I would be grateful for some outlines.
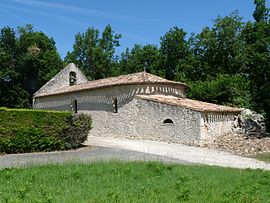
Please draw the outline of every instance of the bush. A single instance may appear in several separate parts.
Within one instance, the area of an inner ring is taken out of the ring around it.
[[[46,136],[42,130],[37,128],[27,128],[23,129],[19,130],[21,131],[16,132],[14,136],[10,136],[4,137],[0,140],[0,150],[1,152],[10,153],[21,153],[26,152],[45,151],[60,150],[65,149],[65,143],[61,140],[51,136]]]
[[[70,117],[66,120],[68,124],[68,127],[64,129],[62,133],[60,134],[62,139],[66,141],[66,143],[68,146],[68,148],[75,148],[79,146],[87,139],[88,133],[91,128],[92,119],[91,118],[89,115],[81,114],[76,114],[71,117]]]
[[[18,153],[40,151],[48,151],[70,149],[79,147],[87,138],[88,133],[91,128],[91,117],[88,115],[78,114],[80,115],[74,115],[69,112],[46,111],[38,110],[14,109],[0,108],[0,152],[9,153]]]

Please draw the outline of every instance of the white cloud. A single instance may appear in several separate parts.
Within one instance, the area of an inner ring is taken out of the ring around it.
[[[23,18],[10,12],[5,9],[3,9],[1,8],[2,6],[0,5],[0,10],[2,12],[9,16],[13,17],[13,18],[22,23],[27,24],[31,24],[30,22]],[[36,26],[34,27],[42,31],[46,31],[45,30],[39,27],[40,26]]]
[[[55,9],[59,9],[66,10],[72,12],[86,15],[93,16],[100,18],[111,19],[125,21],[148,21],[155,22],[159,21],[157,19],[145,18],[135,17],[124,15],[105,12],[99,10],[87,8],[84,8],[57,3],[48,2],[32,0],[10,0],[10,1],[22,4],[33,7],[45,8],[44,7]]]
[[[1,5],[0,3],[0,8],[4,8],[6,9],[1,9],[1,11],[9,15],[26,24],[32,24],[32,21],[31,23],[23,18],[22,18],[19,16],[14,14],[14,11],[13,13],[6,10],[13,10],[28,13],[33,13],[39,16],[41,15],[42,16],[52,18],[52,19],[67,23],[68,24],[79,27],[85,28],[89,26],[88,23],[65,16],[60,15],[38,10],[28,9],[12,6]],[[36,25],[35,27],[39,29]]]

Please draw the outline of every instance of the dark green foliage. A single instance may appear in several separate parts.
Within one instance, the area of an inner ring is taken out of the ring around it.
[[[20,71],[22,79],[21,83],[22,83],[24,88],[31,96],[36,91],[46,82],[54,76],[62,67],[60,56],[57,52],[53,39],[48,38],[44,33],[40,32],[34,32],[31,26],[24,28],[20,28],[20,36],[18,39],[18,57],[17,61],[18,65],[18,70]]]
[[[160,66],[160,53],[158,47],[154,45],[148,45],[142,46],[137,44],[136,43],[130,52],[128,48],[123,54],[122,52],[121,58],[119,62],[119,71],[118,69],[115,75],[126,74],[127,74],[144,71],[144,69],[148,72],[158,75],[164,75],[162,69],[158,66]]]
[[[270,184],[270,172],[268,171],[246,169],[246,170],[208,166],[165,164],[154,162],[95,162],[90,164],[79,164],[79,163],[59,165],[38,166],[21,169],[6,169],[0,170],[0,202],[65,202],[69,203],[78,202],[192,202],[243,202],[247,203],[260,202],[269,202],[270,196],[269,190]]]
[[[256,110],[259,111],[263,110],[267,116],[267,122],[268,130],[270,130],[270,93],[269,95],[270,85],[270,51],[269,47],[270,43],[270,19],[268,16],[268,21],[262,21],[253,23],[249,22],[247,23],[242,32],[242,36],[245,43],[246,48],[244,53],[246,57],[246,61],[248,65],[247,72],[246,74],[251,82],[252,86],[251,91],[252,95],[255,105],[254,105]]]
[[[15,131],[13,135],[9,136],[2,136],[2,138],[0,138],[0,152],[11,153],[22,153],[29,152],[44,151],[48,151],[61,150],[65,149],[65,143],[56,137],[45,135],[42,129],[34,128],[22,128],[16,131]]]
[[[186,33],[183,29],[176,27],[172,27],[163,37],[162,35],[161,40],[160,44],[161,44],[160,50],[162,63],[161,64],[161,68],[164,69],[166,78],[171,80],[175,79],[177,65],[180,64],[185,63],[185,61],[188,57],[189,55],[189,47],[188,43],[185,39]]]
[[[87,115],[72,115],[71,113],[67,112],[42,111],[38,110],[12,109],[0,108],[0,152],[11,153],[15,153],[39,151],[47,151],[69,149],[79,147],[87,138],[88,133],[91,128],[91,117]]]
[[[91,129],[91,125],[92,121],[90,116],[85,114],[75,114],[71,116],[73,117],[68,117],[65,121],[67,122],[68,126],[60,133],[61,137],[60,138],[66,142],[66,147],[71,148],[76,148],[82,144],[86,139],[88,135],[89,130]]]
[[[268,17],[269,13],[269,9],[266,6],[266,0],[254,0],[254,3],[256,7],[254,12],[253,15],[253,16],[257,23],[258,22],[266,22],[269,16]]]
[[[13,107],[30,107],[32,102],[32,94],[36,91],[62,68],[62,61],[56,49],[54,41],[41,32],[35,32],[30,24],[19,28],[16,36],[14,29],[7,27],[1,28],[0,37],[0,106]]]
[[[15,107],[29,107],[28,95],[27,91],[25,91],[20,83],[20,75],[17,69],[17,61],[16,57],[17,53],[17,40],[15,36],[15,31],[9,27],[5,27],[1,29],[0,40],[0,106]]]
[[[215,23],[212,28],[207,27],[203,29],[203,31],[197,35],[191,37],[190,41],[192,49],[193,59],[190,64],[194,66],[192,67],[197,70],[194,75],[188,74],[190,80],[205,80],[215,78],[219,74],[237,74],[241,73],[246,69],[246,65],[244,56],[242,55],[244,47],[244,43],[241,39],[241,32],[243,25],[239,16],[237,12],[235,12],[223,18],[219,17],[214,21]]]
[[[188,94],[189,97],[192,98],[203,101],[220,104],[234,106],[249,108],[252,108],[252,98],[250,92],[250,83],[247,79],[242,76],[238,75],[232,75],[224,74],[222,75],[218,75],[215,79],[211,80],[203,81],[190,82],[189,84],[191,88]]]
[[[101,37],[99,30],[92,27],[87,29],[85,33],[79,33],[75,35],[75,42],[73,46],[73,51],[67,53],[65,60],[67,63],[72,62],[78,65],[78,66],[90,80],[105,78],[111,76],[113,67],[115,62],[114,59],[115,47],[120,46],[119,41],[122,35],[115,34],[110,25],[107,25],[103,32],[102,31]]]

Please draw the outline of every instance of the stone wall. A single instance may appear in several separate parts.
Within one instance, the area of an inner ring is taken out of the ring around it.
[[[169,86],[163,85],[145,84],[140,85],[128,85],[116,86],[99,89],[88,90],[67,94],[58,95],[43,97],[39,97],[35,98],[34,105],[33,107],[37,109],[69,110],[71,110],[71,104],[76,98],[78,106],[78,110],[101,110],[106,111],[113,112],[113,105],[112,105],[114,98],[117,98],[119,108],[131,101],[135,95],[140,94],[155,94],[174,95],[180,97],[185,97],[185,89],[181,86]]]
[[[216,139],[221,136],[228,134],[233,133],[233,127],[237,113],[231,113],[210,112],[206,113],[202,113],[201,116],[200,129],[201,127],[201,140],[202,144],[209,143],[213,142]]]
[[[135,97],[136,95],[149,94],[157,94],[172,95],[180,97],[185,97],[185,93],[181,86],[172,86],[147,84],[141,85],[126,85],[110,87],[99,89],[88,90],[67,94],[44,97],[38,97],[35,99],[34,108],[39,109],[64,110],[71,111],[71,105],[76,99],[78,112],[91,113],[93,120],[93,128],[89,133],[94,136],[102,136],[136,139],[143,139],[187,144],[198,145],[215,140],[219,136],[232,132],[232,124],[235,115],[228,113],[203,113],[191,109],[140,99]],[[114,107],[113,102],[116,97],[118,113],[114,113]],[[169,119],[174,123],[164,123],[165,119]]]
[[[91,113],[93,120],[93,128],[90,133],[95,136],[123,137],[130,138],[172,142],[194,144],[199,144],[200,134],[200,113],[192,110],[154,102],[134,98],[135,95],[140,94],[164,94],[173,95],[181,97],[185,96],[184,90],[179,87],[158,86],[156,85],[146,84],[148,85],[128,85],[91,90],[68,94],[36,98],[34,108],[40,109],[63,110],[71,110],[71,104],[76,98],[78,106],[78,112]],[[114,114],[113,99],[117,97],[118,105],[118,112]],[[171,119],[174,123],[162,123],[167,119]]]
[[[51,93],[58,89],[66,87],[70,86],[69,85],[69,76],[70,72],[75,72],[76,74],[76,80],[77,80],[76,84],[79,84],[84,83],[88,81],[84,74],[80,71],[81,70],[74,65],[76,64],[70,63],[62,70],[50,80],[35,93],[34,96],[36,96],[40,94],[49,93]]]
[[[90,135],[94,136],[109,137],[113,137],[135,139],[142,139],[160,141],[178,143],[183,143],[195,145],[200,145],[200,113],[192,110],[145,100],[134,98],[133,100],[119,109],[118,113],[114,113],[103,111],[92,111],[90,112],[93,118],[93,128],[90,132]],[[174,123],[164,123],[165,119],[169,119]]]

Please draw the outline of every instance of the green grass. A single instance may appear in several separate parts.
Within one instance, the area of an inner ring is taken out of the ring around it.
[[[252,158],[254,158],[262,161],[269,162],[270,164],[270,153],[264,153],[262,154],[258,154],[251,157]]]
[[[113,162],[103,163],[83,164],[71,164],[59,165],[39,166],[22,169],[8,169],[0,170],[0,202],[63,202],[67,203],[84,202],[231,202],[270,202],[270,172],[259,170],[253,170],[249,169],[245,170],[206,166],[182,165],[166,165],[154,162]]]

